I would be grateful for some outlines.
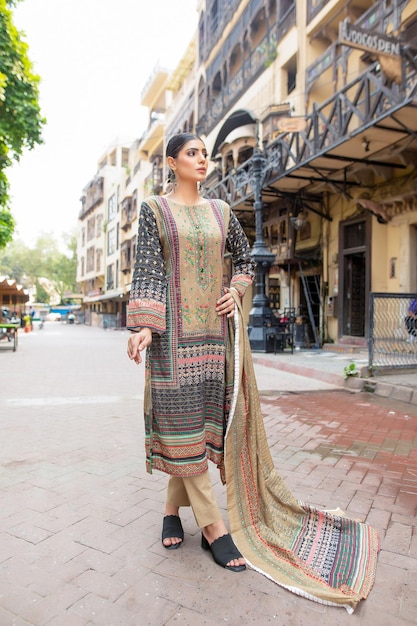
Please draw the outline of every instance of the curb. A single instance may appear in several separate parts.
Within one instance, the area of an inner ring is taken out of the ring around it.
[[[379,396],[399,401],[417,406],[417,387],[400,385],[383,381],[378,381],[377,377],[371,378],[363,378],[349,377],[346,381],[343,375],[335,374],[329,372],[306,366],[275,361],[253,354],[253,362],[260,365],[314,379],[341,387],[353,393],[357,393],[363,391]]]

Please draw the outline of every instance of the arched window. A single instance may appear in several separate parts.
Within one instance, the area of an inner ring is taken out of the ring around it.
[[[199,27],[199,56],[200,62],[202,61],[204,57],[205,43],[205,15],[203,11],[200,18]]]
[[[230,58],[230,80],[234,77],[242,66],[242,51],[240,43],[237,43],[233,49]]]
[[[251,31],[252,49],[255,49],[264,38],[267,32],[267,25],[265,12],[265,8],[263,6],[258,12],[253,19],[251,23]]]
[[[251,49],[248,32],[246,31],[244,35],[243,42],[243,61],[245,61],[250,57]]]
[[[228,74],[227,63],[225,62],[223,66],[223,85],[227,85],[228,79]]]
[[[220,71],[218,72],[217,72],[213,80],[212,87],[212,97],[215,98],[220,94],[222,88],[221,75]]]
[[[206,84],[202,76],[199,81],[198,92],[198,115],[199,119],[203,117],[205,115],[206,109],[205,85]]]

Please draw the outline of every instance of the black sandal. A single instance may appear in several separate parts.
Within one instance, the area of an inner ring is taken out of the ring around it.
[[[242,558],[241,554],[234,543],[230,534],[223,535],[210,544],[202,533],[201,546],[203,549],[211,551],[214,561],[221,566],[233,572],[239,572],[246,569],[246,565],[230,566],[226,564],[236,559]]]
[[[184,533],[182,525],[181,520],[178,516],[172,515],[168,515],[163,518],[162,539],[162,545],[167,549],[178,549],[182,545],[184,538]],[[182,540],[176,544],[164,545],[163,540],[169,538],[177,538]]]

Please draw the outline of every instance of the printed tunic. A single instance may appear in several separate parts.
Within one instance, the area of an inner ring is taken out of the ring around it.
[[[135,268],[131,287],[127,327],[133,331],[148,326],[152,331],[152,342],[147,350],[144,401],[146,462],[148,471],[159,469],[169,474],[183,477],[201,474],[208,470],[207,461],[211,460],[218,465],[222,464],[225,421],[225,367],[226,317],[216,313],[216,301],[224,294],[223,261],[225,252],[230,251],[233,265],[233,275],[229,287],[235,288],[241,296],[253,278],[254,268],[247,239],[237,219],[224,201],[210,200],[196,206],[184,206],[159,196],[151,196],[142,203],[139,219],[138,241]]]

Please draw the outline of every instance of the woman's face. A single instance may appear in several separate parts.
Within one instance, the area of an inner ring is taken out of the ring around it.
[[[204,181],[207,174],[208,160],[208,156],[206,148],[203,142],[198,139],[193,139],[186,143],[179,152],[176,158],[170,157],[167,158],[168,165],[175,173],[177,181],[200,182]]]

